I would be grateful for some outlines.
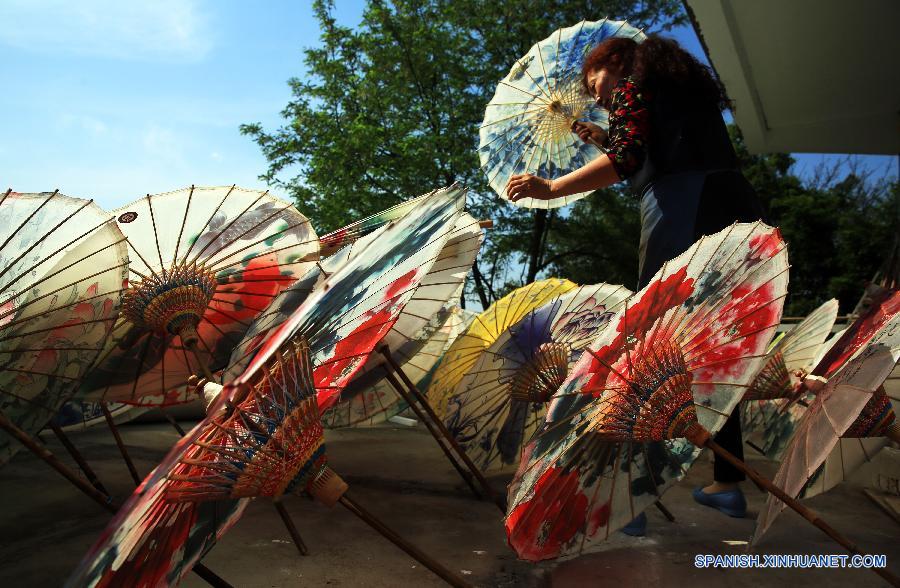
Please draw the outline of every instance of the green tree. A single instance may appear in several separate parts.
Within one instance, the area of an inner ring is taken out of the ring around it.
[[[780,153],[757,155],[749,154],[737,129],[731,126],[732,138],[746,176],[767,205],[770,222],[779,227],[789,246],[790,272],[790,294],[785,306],[784,316],[803,316],[832,296],[841,302],[841,312],[850,312],[859,300],[866,284],[886,261],[900,232],[900,199],[897,182],[884,177],[874,177],[870,171],[864,171],[853,157],[820,166],[804,181],[793,173],[794,160],[789,154]]]
[[[496,228],[489,231],[480,261],[473,270],[473,288],[483,305],[551,268],[574,267],[575,255],[566,249],[583,247],[572,239],[551,238],[551,229],[560,236],[570,224],[584,232],[595,226],[593,216],[606,203],[614,207],[630,206],[629,202],[610,202],[620,195],[611,191],[600,201],[552,214],[516,208],[499,199],[487,185],[477,157],[478,129],[497,82],[532,45],[557,29],[585,19],[626,18],[635,25],[661,30],[684,20],[678,0],[534,1],[528,0],[369,0],[359,28],[340,27],[332,18],[332,1],[317,0],[313,7],[322,31],[321,46],[305,50],[306,77],[290,79],[293,98],[282,112],[285,124],[272,132],[255,123],[240,128],[258,143],[270,164],[262,179],[289,192],[320,231],[331,230],[408,198],[457,181],[470,187],[470,208],[476,216],[493,218]],[[604,250],[614,251],[613,236],[598,232],[591,239]]]

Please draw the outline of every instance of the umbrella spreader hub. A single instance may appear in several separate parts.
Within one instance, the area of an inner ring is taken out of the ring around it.
[[[123,308],[123,316],[137,327],[157,332],[180,336],[184,345],[189,346],[197,340],[196,329],[216,293],[217,280],[214,272],[205,268],[202,264],[192,263],[177,265],[168,271],[164,270],[145,277],[131,285],[124,295]]]
[[[568,345],[556,342],[542,343],[529,361],[522,364],[509,379],[509,393],[512,400],[545,404],[552,396],[563,384],[568,374],[571,350]]]

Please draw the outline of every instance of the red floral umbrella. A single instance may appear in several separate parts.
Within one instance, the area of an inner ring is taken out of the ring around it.
[[[634,487],[634,462],[648,462],[645,444],[683,439],[690,443],[673,477],[679,476],[703,447],[709,448],[853,553],[863,553],[810,510],[717,444],[712,437],[741,399],[764,358],[764,352],[778,322],[787,286],[787,255],[778,231],[761,224],[735,226],[696,244],[684,254],[665,264],[650,284],[619,312],[583,355],[566,384],[555,394],[544,428],[539,432],[511,489],[515,497],[506,523],[511,545],[525,558],[536,559],[580,551],[591,541],[624,524],[649,503],[647,496],[616,489]],[[894,582],[899,580],[886,570],[873,570]],[[616,449],[616,444],[628,446],[624,452]]]
[[[113,212],[131,250],[130,285],[124,299],[123,310],[97,368],[84,383],[80,394],[87,399],[159,406],[194,400],[188,381],[191,375],[224,369],[232,350],[249,326],[273,298],[310,269],[319,256],[318,240],[308,220],[288,203],[263,192],[234,187],[194,187],[145,197]]]
[[[623,304],[581,356],[551,402],[545,422],[526,448],[510,490],[506,527],[510,544],[521,558],[533,561],[576,555],[590,549],[656,501],[665,490],[682,478],[701,450],[684,437],[698,438],[699,430],[715,431],[724,423],[764,361],[766,347],[779,322],[787,285],[787,253],[778,229],[757,223],[737,224],[715,235],[704,237],[682,255],[666,263],[647,286]]]
[[[466,200],[462,191],[451,197],[434,196],[413,213],[380,229],[369,253],[356,256],[314,287],[304,300],[278,327],[262,329],[231,356],[237,372],[211,406],[207,417],[173,448],[163,462],[135,492],[70,579],[72,585],[116,585],[127,578],[131,585],[176,584],[240,515],[249,496],[280,497],[284,492],[305,491],[321,496],[320,487],[325,485],[335,501],[346,488],[336,475],[326,474],[317,403],[340,392],[395,321],[444,243]],[[207,392],[216,392],[217,385],[206,383]]]

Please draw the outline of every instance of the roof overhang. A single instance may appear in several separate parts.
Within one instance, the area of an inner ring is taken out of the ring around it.
[[[827,0],[685,0],[692,22],[710,61],[735,104],[734,119],[742,131],[748,148],[753,152],[794,152],[895,154],[900,152],[900,34],[896,31],[900,18],[900,0],[858,0],[851,2]]]

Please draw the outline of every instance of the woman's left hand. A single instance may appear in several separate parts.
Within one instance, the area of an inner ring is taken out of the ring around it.
[[[541,200],[548,200],[554,197],[552,193],[552,181],[535,176],[531,174],[521,174],[512,176],[507,186],[506,192],[509,200],[515,202],[524,198],[531,198]]]

